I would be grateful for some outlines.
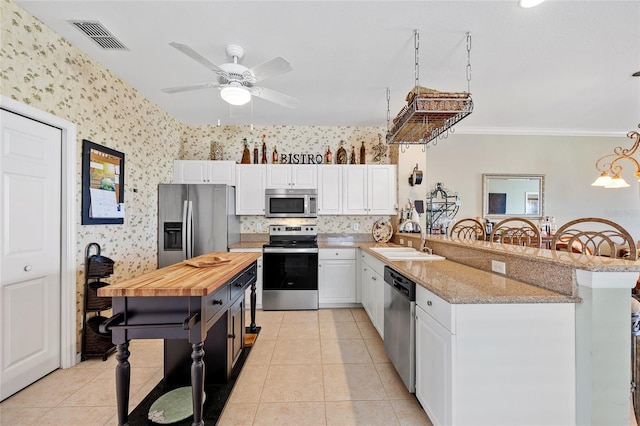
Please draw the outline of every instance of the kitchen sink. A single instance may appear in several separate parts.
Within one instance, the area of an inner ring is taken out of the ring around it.
[[[370,248],[389,260],[400,260],[423,261],[445,260],[445,257],[441,256],[417,251],[414,249],[406,247],[385,247],[381,248]]]
[[[416,250],[412,248],[408,247],[375,247],[370,249],[381,254],[390,253],[414,252],[416,252]]]

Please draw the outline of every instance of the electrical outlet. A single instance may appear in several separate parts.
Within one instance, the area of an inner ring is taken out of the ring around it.
[[[503,262],[492,260],[492,271],[497,273],[506,274],[506,264]]]
[[[400,238],[399,241],[400,245],[403,245],[404,243],[404,238]]]
[[[410,239],[407,243],[408,248],[409,247],[412,247],[412,242]]]
[[[354,231],[358,231],[359,229],[359,224],[360,223],[357,222],[353,223],[353,229]]]
[[[260,222],[256,222],[256,231],[261,231],[262,229],[262,223]]]

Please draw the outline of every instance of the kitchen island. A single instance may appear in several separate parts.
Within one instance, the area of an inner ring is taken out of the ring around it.
[[[640,273],[640,262],[486,242],[457,240],[442,236],[427,236],[425,245],[448,260],[441,261],[392,261],[371,249],[375,244],[360,246],[364,254],[414,280],[417,284],[416,309],[417,395],[434,424],[627,424],[629,419],[630,347],[631,340],[630,295]],[[393,242],[410,241],[417,247],[421,241],[402,234]],[[495,262],[501,263],[505,274],[492,272]]]
[[[99,296],[113,298],[113,316],[101,326],[102,331],[111,331],[113,343],[117,346],[116,384],[118,419],[118,425],[127,425],[130,381],[129,344],[130,339],[165,339],[173,342],[179,340],[187,341],[191,346],[190,380],[193,392],[193,425],[202,425],[202,411],[205,375],[205,344],[218,349],[213,352],[226,354],[224,370],[229,371],[242,348],[244,329],[237,326],[243,324],[244,312],[244,292],[251,285],[251,327],[255,329],[255,298],[256,260],[260,257],[259,253],[225,253],[205,254],[210,259],[215,256],[229,261],[213,266],[200,268],[180,263],[146,273],[100,289]],[[181,352],[166,354],[169,347],[165,343],[165,380],[179,373],[184,360],[175,359],[182,356]],[[235,334],[236,328],[241,334]]]

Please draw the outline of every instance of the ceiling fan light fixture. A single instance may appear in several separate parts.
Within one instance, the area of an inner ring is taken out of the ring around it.
[[[536,6],[542,3],[545,0],[519,0],[518,4],[519,2],[520,7],[525,8],[531,8]]]
[[[222,99],[228,103],[232,105],[239,106],[243,105],[247,103],[251,100],[251,94],[247,88],[237,83],[232,82],[229,86],[222,88],[220,94]]]

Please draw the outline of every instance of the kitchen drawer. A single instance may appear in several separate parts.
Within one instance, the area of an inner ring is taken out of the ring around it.
[[[453,334],[456,334],[455,325],[455,307],[438,296],[416,283],[416,304],[424,310],[429,315]]]
[[[346,260],[355,260],[355,249],[336,249],[330,248],[332,249],[326,248],[328,249],[319,249],[319,260],[329,260],[333,259]]]
[[[207,323],[219,313],[225,310],[230,300],[229,295],[229,286],[225,284],[225,286],[217,290],[213,293],[207,296],[205,303],[205,311],[206,319],[205,323]]]
[[[231,301],[235,300],[238,296],[244,292],[248,285],[255,281],[257,276],[257,267],[255,263],[254,263],[229,283],[230,295],[230,299]]]
[[[372,270],[382,277],[384,276],[384,268],[385,264],[381,261],[377,259],[373,256],[363,250],[361,250],[362,257],[362,261],[368,265]]]

